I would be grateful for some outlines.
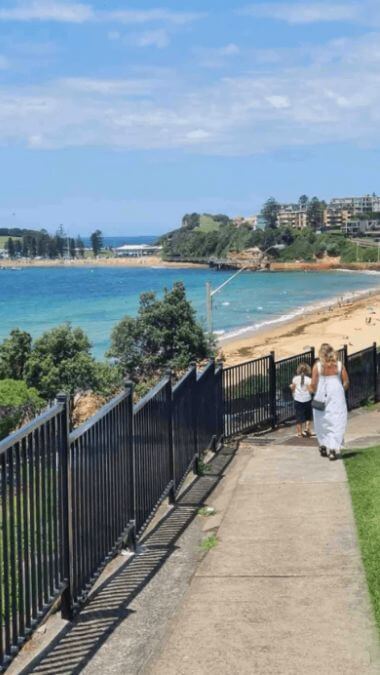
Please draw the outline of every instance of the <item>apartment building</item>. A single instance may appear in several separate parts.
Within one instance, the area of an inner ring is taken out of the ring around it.
[[[307,213],[305,208],[301,208],[298,204],[283,204],[280,208],[277,219],[278,225],[282,227],[289,227],[297,229],[303,229],[307,227]]]
[[[353,197],[335,198],[330,201],[329,207],[333,210],[346,210],[350,212],[354,215],[373,212],[380,212],[380,197],[375,194],[367,195],[360,197]]]
[[[352,212],[346,208],[332,208],[329,206],[324,210],[323,217],[323,223],[324,227],[329,228],[342,228],[346,226],[352,216]]]
[[[346,224],[342,225],[342,232],[347,235],[352,236],[359,235],[373,237],[380,237],[380,221],[376,220],[350,219]]]

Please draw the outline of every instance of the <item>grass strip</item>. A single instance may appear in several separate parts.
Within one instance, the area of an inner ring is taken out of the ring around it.
[[[369,591],[375,614],[377,625],[380,632],[380,446],[352,451],[346,454],[344,458],[347,473],[362,555]]]

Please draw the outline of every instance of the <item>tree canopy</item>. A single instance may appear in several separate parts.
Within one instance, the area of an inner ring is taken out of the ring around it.
[[[280,208],[280,204],[276,201],[274,197],[270,197],[265,203],[262,210],[262,215],[265,221],[267,228],[272,229],[277,228],[278,222],[277,220]]]
[[[164,296],[160,301],[153,292],[141,294],[139,309],[136,318],[126,316],[113,330],[111,336],[111,345],[108,355],[118,363],[124,373],[136,381],[141,378],[148,379],[161,374],[168,367],[178,372],[186,369],[191,362],[203,360],[211,356],[213,352],[213,345],[206,336],[201,326],[196,320],[195,311],[187,299],[184,284],[179,282],[174,285],[172,290],[165,290]]]
[[[98,228],[96,231],[92,233],[90,238],[91,240],[91,244],[94,256],[98,256],[101,251],[103,247],[103,238],[102,233]]]
[[[6,378],[0,380],[0,439],[4,438],[16,428],[21,423],[32,418],[41,411],[45,403],[35,388],[28,388],[25,382]]]

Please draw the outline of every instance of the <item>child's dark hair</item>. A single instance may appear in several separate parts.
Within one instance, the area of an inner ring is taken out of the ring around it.
[[[311,374],[311,370],[310,366],[306,363],[300,363],[297,369],[297,375],[301,375],[301,386],[303,386],[305,381],[305,376],[310,376]]]

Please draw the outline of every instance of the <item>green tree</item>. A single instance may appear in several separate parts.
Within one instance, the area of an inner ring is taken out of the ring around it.
[[[277,222],[279,210],[280,210],[280,206],[278,202],[271,196],[265,203],[262,210],[262,214],[264,218],[266,225],[267,229],[273,229],[277,228],[278,222]]]
[[[84,258],[85,252],[84,242],[80,236],[78,236],[76,240],[76,245],[77,253],[80,258]]]
[[[314,230],[322,229],[323,225],[323,217],[325,206],[325,202],[321,201],[316,197],[313,197],[308,204],[307,212],[308,226]]]
[[[6,244],[6,249],[8,253],[9,258],[13,259],[15,256],[15,245],[14,240],[10,237],[9,237]]]
[[[20,380],[24,379],[26,366],[31,353],[32,343],[32,338],[30,334],[19,329],[15,329],[10,332],[9,337],[4,340],[0,345],[0,379],[9,379]]]
[[[167,366],[178,372],[187,368],[192,361],[202,360],[212,355],[214,346],[207,338],[202,328],[197,322],[194,310],[187,299],[184,284],[180,282],[174,285],[172,290],[165,290],[163,300],[157,299],[154,293],[145,293],[141,295],[137,318],[126,316],[113,330],[111,336],[111,347],[107,355],[114,359],[124,373],[136,381],[159,376]]]
[[[98,228],[96,231],[92,233],[90,238],[93,252],[93,256],[97,257],[101,251],[103,247],[103,240],[102,233]]]
[[[0,439],[4,438],[12,432],[22,423],[32,418],[41,411],[45,403],[36,390],[32,388],[28,388],[25,382],[8,379],[2,379],[0,382]]]
[[[305,208],[308,206],[309,200],[308,196],[304,194],[302,195],[301,195],[298,201],[300,208],[304,209]]]
[[[70,237],[69,244],[69,250],[70,258],[76,258],[76,246],[75,239],[71,238]]]
[[[46,400],[52,400],[61,390],[72,395],[78,392],[96,388],[96,362],[90,352],[91,346],[87,336],[80,328],[72,328],[70,324],[65,324],[44,333],[34,344],[25,369],[25,378],[28,385],[36,388]]]
[[[18,238],[15,242],[15,252],[16,256],[21,256],[22,254],[22,241],[19,239]]]

